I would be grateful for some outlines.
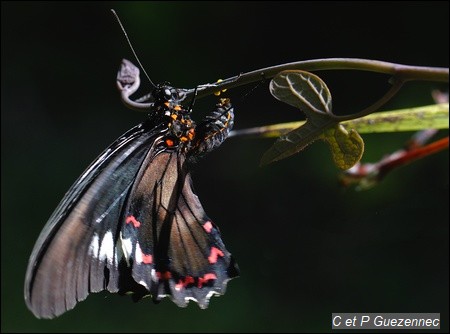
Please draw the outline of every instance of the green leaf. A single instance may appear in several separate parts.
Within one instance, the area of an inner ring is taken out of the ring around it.
[[[347,131],[340,123],[324,131],[321,138],[328,143],[331,149],[333,157],[335,163],[340,169],[345,170],[354,166],[361,158],[364,151],[364,142],[360,135],[354,130]]]
[[[295,107],[303,111],[308,118],[317,114],[331,114],[332,104],[331,94],[328,88],[320,78],[312,73],[298,70],[293,70],[291,71],[285,71],[280,73],[272,79],[269,88],[272,95],[279,100]]]
[[[341,122],[340,124],[347,128],[353,129],[357,131],[361,134],[366,133],[383,133],[407,131],[416,131],[426,129],[449,129],[449,103],[443,103],[425,106],[387,111],[379,112],[355,119]],[[298,128],[306,123],[305,121],[297,121],[295,122],[281,123],[245,129],[235,130],[231,131],[231,136],[254,136],[268,138],[272,138],[281,136],[296,128]]]
[[[402,109],[390,111],[379,112],[360,118],[343,122],[341,123],[347,128],[353,128],[357,130],[361,133],[375,133],[390,132],[415,131],[432,128],[435,129],[449,129],[449,104],[447,103],[446,103]]]
[[[261,160],[261,166],[275,161],[281,160],[302,150],[317,139],[321,139],[327,142],[331,149],[335,163],[340,169],[348,169],[360,160],[364,150],[363,140],[355,130],[347,131],[341,126],[332,113],[332,100],[330,91],[323,81],[318,76],[304,71],[283,71],[273,78],[270,84],[270,92],[274,97],[303,111],[307,118],[306,123],[284,135],[280,136],[274,144],[263,156]]]

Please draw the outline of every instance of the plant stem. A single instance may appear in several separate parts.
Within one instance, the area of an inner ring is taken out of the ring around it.
[[[398,110],[378,112],[362,118],[341,122],[347,129],[355,129],[359,134],[368,133],[379,133],[407,131],[414,131],[431,128],[438,129],[448,129],[449,125],[449,106],[447,102],[441,104],[411,108]],[[289,122],[231,131],[230,137],[256,137],[267,138],[278,137],[303,125],[306,121],[298,121],[296,122]]]
[[[212,94],[216,92],[241,86],[247,84],[272,78],[280,72],[286,70],[303,70],[307,71],[332,70],[357,70],[374,72],[387,74],[395,77],[398,81],[402,82],[416,80],[443,82],[448,82],[449,76],[449,68],[412,66],[381,61],[353,58],[326,58],[312,60],[293,62],[269,67],[241,74],[224,80],[218,83],[199,85],[197,88],[197,98],[201,98]],[[193,95],[195,89],[186,89],[187,97]]]

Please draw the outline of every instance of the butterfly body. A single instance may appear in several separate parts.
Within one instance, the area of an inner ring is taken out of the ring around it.
[[[123,294],[132,292],[135,301],[148,294],[157,302],[168,295],[178,306],[186,306],[189,300],[195,300],[201,308],[207,308],[210,296],[223,294],[228,280],[238,275],[238,267],[222,242],[219,230],[206,214],[192,186],[190,172],[191,164],[222,143],[233,126],[233,110],[228,99],[221,99],[212,113],[198,125],[190,117],[191,111],[181,106],[181,91],[166,85],[156,86],[153,93],[154,101],[147,120],[133,128],[119,138],[93,162],[68,191],[42,231],[30,258],[25,281],[25,299],[28,307],[39,318],[53,318],[74,307],[78,301],[85,299],[90,292],[108,291]]]

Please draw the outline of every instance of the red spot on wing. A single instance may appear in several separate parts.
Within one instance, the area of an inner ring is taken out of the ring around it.
[[[219,255],[220,256],[223,257],[224,255],[224,253],[219,249],[215,247],[212,247],[211,250],[210,256],[208,258],[209,262],[212,264],[216,263]]]
[[[198,278],[198,288],[202,288],[203,284],[207,283],[208,281],[217,279],[217,276],[213,273],[207,273],[202,277]]]
[[[193,277],[191,276],[187,276],[183,279],[180,279],[178,283],[178,284],[175,285],[175,289],[178,291],[179,291],[184,287],[185,287],[190,284],[193,284],[195,281]]]
[[[210,233],[213,227],[211,222],[209,221],[207,221],[203,226],[203,227],[207,233]]]
[[[146,254],[142,253],[142,262],[145,264],[151,264],[153,260],[152,255],[150,254]]]
[[[136,219],[133,215],[126,217],[126,224],[130,224],[131,223],[136,228],[140,227],[141,223],[137,220]]]
[[[162,273],[160,272],[156,272],[156,275],[158,279],[167,280],[169,280],[172,276],[170,272],[167,271]]]

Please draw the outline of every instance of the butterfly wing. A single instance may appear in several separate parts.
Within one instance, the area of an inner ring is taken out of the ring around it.
[[[155,156],[150,151],[145,163],[148,167],[141,170],[130,193],[125,209],[124,222],[120,235],[123,251],[128,263],[131,263],[133,280],[141,286],[134,290],[137,298],[150,293],[155,302],[169,295],[178,306],[186,306],[189,300],[195,300],[201,308],[206,308],[210,297],[215,294],[223,294],[228,280],[238,275],[238,270],[230,253],[226,250],[217,228],[206,215],[198,198],[194,193],[185,155],[177,151],[160,153]]]
[[[26,305],[38,318],[53,318],[74,307],[77,302],[86,298],[89,293],[107,289],[113,292],[119,291],[120,276],[119,265],[121,250],[115,247],[122,208],[136,176],[148,151],[162,130],[147,121],[133,128],[118,139],[94,161],[69,190],[45,226],[35,245],[28,264],[24,289]]]
[[[53,318],[73,308],[77,302],[86,298],[89,293],[104,290],[121,293],[133,292],[135,299],[151,294],[155,302],[168,295],[180,306],[186,306],[189,300],[194,300],[203,308],[207,307],[211,295],[225,293],[226,281],[238,275],[238,270],[231,255],[225,248],[217,228],[206,215],[192,188],[192,183],[188,170],[188,161],[193,162],[199,157],[220,145],[226,137],[233,123],[232,109],[227,98],[218,104],[211,118],[200,124],[197,140],[192,143],[194,126],[187,111],[177,104],[178,91],[162,85],[155,90],[161,104],[154,106],[153,115],[150,119],[134,128],[118,139],[88,168],[67,193],[43,229],[30,258],[25,281],[25,299],[28,307],[38,318]]]
[[[194,300],[203,308],[207,307],[210,297],[215,294],[223,294],[228,280],[238,275],[238,269],[230,253],[226,250],[217,228],[207,216],[193,190],[185,154],[177,150],[167,151],[154,149],[162,130],[144,123],[134,128],[116,141],[88,168],[67,193],[41,233],[30,258],[25,281],[25,299],[28,307],[38,318],[53,318],[73,308],[77,302],[85,299],[90,292],[108,291],[122,293],[133,292],[135,299],[151,294],[155,302],[169,295],[178,306],[186,306],[189,300]]]

